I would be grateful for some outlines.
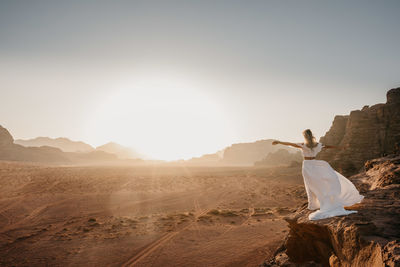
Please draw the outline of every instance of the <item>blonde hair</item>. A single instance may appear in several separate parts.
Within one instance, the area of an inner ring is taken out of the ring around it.
[[[312,149],[317,146],[317,143],[314,136],[313,135],[310,129],[307,129],[303,131],[303,135],[306,142],[305,141],[306,146],[310,148],[311,149]]]

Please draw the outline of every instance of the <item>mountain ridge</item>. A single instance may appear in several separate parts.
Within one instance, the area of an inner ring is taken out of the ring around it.
[[[142,155],[133,150],[132,148],[126,147],[115,142],[111,141],[103,145],[96,147],[96,151],[102,151],[115,154],[116,155],[121,159],[139,159],[137,158],[143,159],[145,155]]]
[[[49,137],[37,137],[30,139],[18,139],[14,140],[14,143],[27,147],[34,147],[49,146],[58,148],[65,152],[90,152],[96,150],[92,146],[88,144],[81,141],[74,141],[68,138],[64,137],[53,138]]]
[[[234,143],[215,153],[205,154],[199,157],[195,157],[185,161],[190,164],[200,165],[204,164],[215,165],[240,166],[253,166],[256,162],[260,162],[267,157],[269,153],[274,153],[280,149],[285,150],[292,153],[289,154],[297,153],[296,149],[289,147],[281,147],[273,146],[272,143],[275,139],[263,139],[252,142],[248,142]],[[286,164],[283,161],[282,164]]]
[[[113,163],[117,163],[118,159],[116,155],[102,151],[78,152],[65,152],[58,148],[50,146],[30,147],[26,147],[19,144],[15,144],[12,136],[7,129],[0,125],[0,160],[32,162],[50,164],[92,164]]]

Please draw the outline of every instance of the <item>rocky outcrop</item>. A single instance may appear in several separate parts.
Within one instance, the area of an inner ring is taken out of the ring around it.
[[[62,164],[71,163],[71,159],[58,148],[44,146],[42,147],[30,147],[28,148],[20,145],[12,144],[7,146],[0,148],[0,160],[15,161],[37,162],[46,163],[57,163]]]
[[[295,153],[291,153],[288,151],[284,149],[280,149],[278,150],[270,153],[263,159],[254,163],[254,166],[290,166],[294,164],[296,164],[292,162],[301,163],[303,159],[303,157],[300,151],[298,151]]]
[[[346,175],[356,174],[362,168],[365,161],[390,154],[394,152],[396,143],[400,143],[400,87],[387,91],[387,102],[384,104],[377,104],[370,107],[366,106],[359,110],[352,111],[348,116],[336,116],[330,129],[324,136],[320,138],[320,142],[325,144],[342,146],[348,145],[347,149],[343,151],[331,150],[326,150],[319,153],[318,158],[328,161],[333,167]]]
[[[219,152],[211,154],[207,154],[203,155],[200,157],[194,157],[186,161],[185,163],[189,165],[203,166],[218,165],[221,163],[222,157],[222,153],[220,150]]]
[[[0,160],[21,161],[47,162],[64,162],[68,161],[67,157],[64,157],[59,149],[50,147],[32,148],[26,148],[22,146],[14,144],[14,140],[12,136],[6,128],[0,126]]]
[[[180,162],[189,165],[204,166],[253,166],[257,162],[262,161],[270,152],[274,152],[280,149],[294,153],[299,151],[290,147],[278,147],[272,145],[272,139],[268,139],[266,140],[260,140],[253,142],[232,144],[232,145],[221,150],[211,154],[206,154],[200,157],[195,157],[185,161]]]
[[[317,221],[309,221],[307,216],[311,213],[306,207],[306,203],[292,216],[286,218],[290,229],[289,233],[283,244],[276,252],[274,258],[265,262],[262,266],[384,266],[400,266],[400,155],[393,155],[369,161],[365,164],[365,171],[350,178],[365,197],[361,203],[348,208],[359,212],[346,216],[333,217]]]
[[[255,142],[249,143],[242,143],[234,144],[224,150],[223,157],[221,163],[228,165],[253,165],[256,161],[260,161],[268,155],[268,153],[276,151],[281,148],[272,145],[272,138],[267,140],[260,140]],[[294,150],[288,147],[282,148],[292,152]]]
[[[37,138],[25,140],[20,139],[14,140],[14,143],[17,144],[27,147],[34,147],[49,146],[53,147],[58,148],[65,152],[89,152],[94,151],[94,148],[88,144],[85,143],[80,141],[73,141],[67,138],[57,138],[41,137],[37,137]]]
[[[12,145],[14,140],[13,139],[13,138],[7,129],[3,127],[0,124],[0,148],[1,148]]]
[[[117,155],[118,158],[123,159],[134,159],[143,158],[143,155],[140,154],[136,152],[132,149],[128,147],[123,146],[113,142],[110,142],[106,144],[96,148],[96,151],[101,151],[114,154]]]
[[[116,163],[118,159],[116,155],[102,151],[94,151],[85,153],[69,152],[63,152],[61,149],[49,146],[33,147],[26,147],[13,143],[14,140],[12,136],[6,128],[0,126],[0,160],[15,161],[34,162],[50,164],[88,164],[111,163]]]

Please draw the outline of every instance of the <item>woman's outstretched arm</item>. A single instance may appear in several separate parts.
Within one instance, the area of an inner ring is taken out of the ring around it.
[[[272,145],[282,144],[283,145],[292,146],[297,148],[301,148],[302,147],[294,143],[287,142],[283,142],[275,140],[275,141],[272,142]]]

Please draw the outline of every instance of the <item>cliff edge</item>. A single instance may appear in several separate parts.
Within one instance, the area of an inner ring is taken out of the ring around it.
[[[348,115],[335,117],[331,127],[328,132],[324,136],[320,138],[320,142],[330,145],[339,145],[341,146],[348,145],[348,149],[341,151],[325,150],[318,154],[318,159],[326,160],[338,171],[347,176],[352,175],[359,172],[366,160],[384,156],[393,153],[395,149],[395,144],[400,144],[400,87],[389,90],[386,95],[387,99],[386,103],[370,106],[365,106],[360,110],[354,110]]]
[[[359,211],[358,213],[345,216],[334,217],[316,221],[309,221],[308,216],[312,211],[308,210],[305,204],[296,211],[292,216],[285,218],[289,225],[290,230],[283,244],[275,253],[275,257],[265,262],[260,266],[383,266],[400,266],[400,154],[370,160],[365,163],[365,171],[351,177],[352,181],[365,197],[361,203],[345,208]]]

